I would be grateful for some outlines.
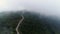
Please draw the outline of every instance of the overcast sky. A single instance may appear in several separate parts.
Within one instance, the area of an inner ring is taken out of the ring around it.
[[[53,15],[60,16],[60,0],[0,0],[0,11],[4,11],[9,10],[7,11],[14,10],[24,10],[22,9],[32,10],[38,12],[42,14],[49,15]]]

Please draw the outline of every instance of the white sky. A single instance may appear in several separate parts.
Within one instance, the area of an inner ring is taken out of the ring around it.
[[[6,10],[4,11],[9,10],[20,10],[25,9],[32,10],[38,12],[42,14],[49,15],[53,15],[60,16],[60,0],[0,0],[0,10],[2,11]]]
[[[0,0],[0,9],[1,11],[5,11],[16,10],[21,10],[25,8],[23,7],[22,7],[19,1],[20,0]]]

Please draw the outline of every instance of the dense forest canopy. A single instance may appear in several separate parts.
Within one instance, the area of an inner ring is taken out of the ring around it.
[[[22,32],[22,34],[60,34],[60,26],[59,28],[60,24],[59,23],[60,21],[56,20],[51,17],[52,18],[44,16],[34,12],[31,12],[25,11],[23,15],[24,16],[24,20],[23,21],[20,25],[19,30],[19,32]],[[11,12],[7,13],[9,12],[4,12],[0,13],[0,34],[16,34],[16,30],[15,29],[19,21],[22,17],[21,18],[22,12],[23,11],[18,11],[16,12]]]

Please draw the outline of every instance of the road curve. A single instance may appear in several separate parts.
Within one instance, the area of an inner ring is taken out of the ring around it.
[[[18,29],[20,25],[24,19],[24,16],[22,16],[22,18],[17,25],[16,30],[17,34],[21,34],[22,33],[18,31]]]

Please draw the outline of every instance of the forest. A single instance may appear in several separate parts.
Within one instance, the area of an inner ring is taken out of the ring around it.
[[[19,32],[22,34],[60,34],[60,29],[59,25],[60,27],[59,21],[60,23],[60,20],[54,19],[52,18],[54,17],[49,17],[42,15],[39,14],[34,12],[26,11],[25,10],[24,15],[22,12],[23,11],[18,11],[14,12],[10,11],[12,12],[1,12],[0,15],[0,34],[17,34],[16,30],[15,30],[17,25],[20,19],[21,21],[22,17],[21,18],[22,13],[24,17],[24,19],[22,23],[20,24],[19,28]]]

